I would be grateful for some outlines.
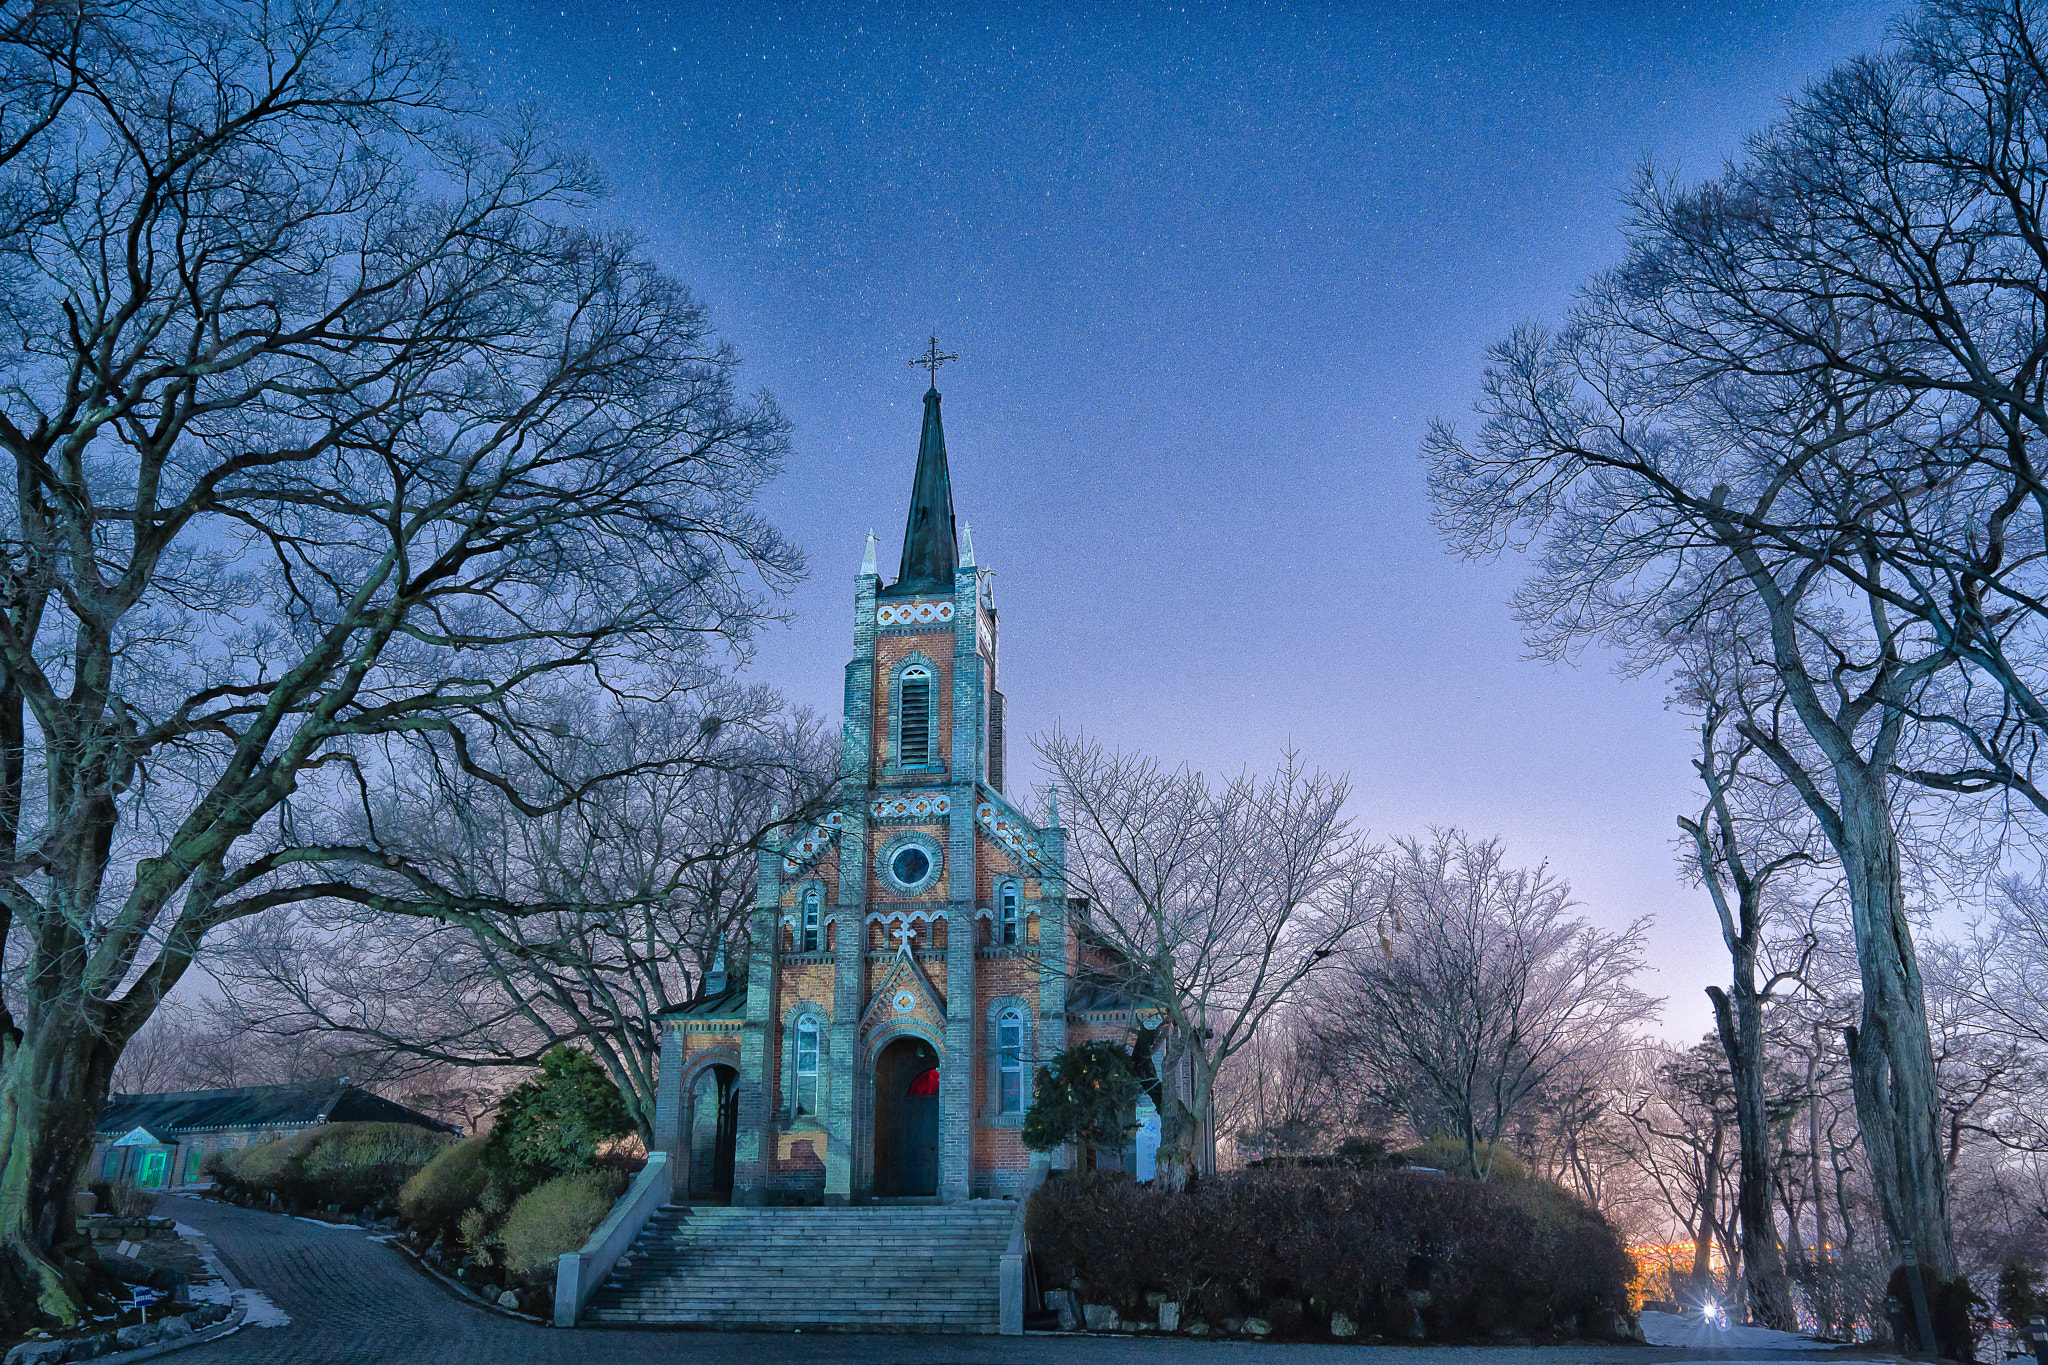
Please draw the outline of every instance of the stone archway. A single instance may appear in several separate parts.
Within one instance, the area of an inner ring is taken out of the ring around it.
[[[938,1054],[930,1042],[914,1035],[895,1039],[882,1049],[875,1062],[874,1193],[879,1197],[932,1196],[939,1192],[939,1119]]]
[[[689,1146],[689,1197],[695,1199],[729,1200],[732,1195],[738,1121],[738,1071],[729,1065],[713,1064],[699,1070],[691,1087]]]

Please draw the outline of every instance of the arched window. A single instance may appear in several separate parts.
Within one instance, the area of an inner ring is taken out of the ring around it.
[[[998,1113],[1017,1113],[1023,1109],[1023,1018],[1020,1010],[1006,1008],[999,1017],[997,1027],[999,1095]]]
[[[1003,946],[1014,946],[1019,942],[1020,898],[1019,887],[1015,881],[1006,881],[998,888],[998,943]]]
[[[927,766],[931,761],[931,671],[922,665],[912,665],[901,673],[898,715],[898,764],[904,767]]]
[[[795,1112],[799,1114],[813,1114],[817,1111],[819,1067],[819,1033],[817,1021],[807,1015],[797,1022],[794,1069],[795,1075]]]
[[[807,889],[803,895],[801,929],[798,942],[798,952],[818,952],[821,946],[820,925],[820,890],[815,886]]]

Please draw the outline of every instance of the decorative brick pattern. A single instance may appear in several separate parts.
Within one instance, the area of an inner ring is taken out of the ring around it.
[[[877,798],[872,801],[870,807],[873,818],[883,820],[945,815],[950,812],[950,797],[944,793],[917,793]]]
[[[879,627],[926,625],[951,621],[955,613],[954,603],[947,601],[918,601],[884,605],[877,608],[875,620]]]

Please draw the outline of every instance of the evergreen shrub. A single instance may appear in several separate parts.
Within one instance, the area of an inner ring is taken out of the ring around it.
[[[399,1215],[414,1224],[426,1239],[455,1228],[464,1212],[474,1206],[484,1191],[487,1175],[484,1159],[487,1139],[479,1137],[455,1143],[440,1152],[401,1187],[397,1202]]]
[[[540,1057],[541,1074],[511,1089],[499,1100],[484,1159],[492,1177],[521,1194],[556,1176],[574,1174],[592,1167],[602,1145],[637,1131],[615,1085],[594,1057],[560,1044]]]
[[[1503,1329],[1526,1335],[1605,1332],[1627,1308],[1631,1264],[1618,1233],[1593,1209],[1547,1180],[1487,1182],[1425,1172],[1279,1167],[1217,1176],[1175,1195],[1117,1173],[1062,1173],[1035,1193],[1026,1217],[1043,1284],[1079,1283],[1084,1301],[1111,1304],[1128,1315],[1142,1315],[1145,1293],[1156,1290],[1184,1304],[1183,1320],[1212,1323],[1235,1313],[1300,1324],[1301,1333],[1319,1335],[1333,1310],[1347,1313],[1365,1333],[1405,1339],[1418,1311],[1433,1338],[1485,1338]]]
[[[560,1255],[580,1249],[628,1186],[625,1178],[616,1171],[594,1170],[549,1180],[516,1200],[497,1235],[507,1271],[518,1277],[548,1270]]]

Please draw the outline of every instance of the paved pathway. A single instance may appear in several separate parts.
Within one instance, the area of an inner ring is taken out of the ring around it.
[[[162,1211],[206,1233],[245,1285],[263,1291],[292,1321],[287,1327],[250,1327],[173,1357],[177,1365],[508,1365],[525,1361],[572,1365],[892,1365],[1279,1365],[1300,1365],[1339,1351],[1348,1365],[1656,1365],[1685,1360],[1847,1362],[1833,1354],[1674,1350],[1638,1347],[1504,1348],[1374,1348],[1194,1341],[1161,1338],[874,1336],[802,1334],[732,1334],[663,1330],[551,1329],[490,1313],[420,1273],[400,1252],[358,1230],[327,1227],[208,1201],[178,1199]]]

